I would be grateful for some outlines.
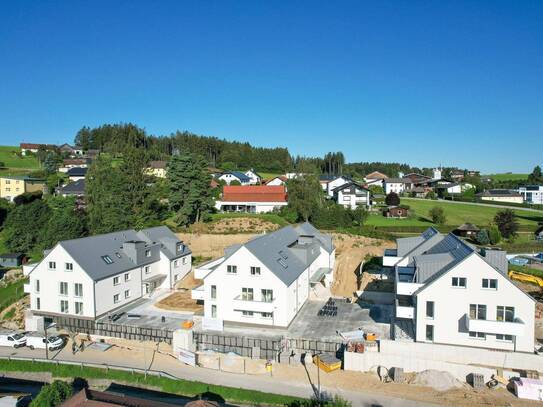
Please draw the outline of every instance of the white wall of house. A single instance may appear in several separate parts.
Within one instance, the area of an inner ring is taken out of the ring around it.
[[[416,341],[426,342],[426,325],[434,325],[434,342],[439,343],[509,350],[514,350],[514,343],[496,339],[496,333],[507,334],[518,331],[524,332],[512,339],[516,342],[516,350],[524,352],[534,352],[534,320],[535,306],[534,302],[508,279],[489,265],[480,257],[476,254],[472,254],[430,285],[416,296]],[[469,316],[470,304],[479,304],[486,305],[486,321],[475,321],[479,329],[487,330],[485,338],[476,338],[470,337],[466,325],[466,315]],[[492,322],[497,320],[497,306],[511,306],[515,308],[515,316],[521,319],[523,323]],[[498,289],[482,288],[482,278],[498,279]],[[452,277],[465,277],[467,281],[466,288],[452,287]],[[426,301],[434,301],[434,319],[426,318]]]
[[[250,170],[249,170],[245,172],[245,175],[251,179],[249,180],[251,180],[249,184],[251,185],[255,185],[260,184],[261,180],[261,179],[254,171]]]
[[[326,190],[328,195],[332,197],[334,194],[333,190],[338,187],[350,182],[351,181],[342,176],[339,177],[331,181],[326,184]]]
[[[224,174],[222,174],[222,175],[218,177],[218,179],[223,181],[228,185],[230,185],[231,182],[236,181],[240,183],[242,185],[248,185],[251,183],[249,182],[243,182],[236,176],[232,174],[228,173]]]
[[[141,280],[143,271],[141,267],[140,267],[97,281],[95,289],[96,297],[96,316],[100,316],[142,297],[143,293]],[[118,302],[115,302],[114,295],[118,295]],[[129,279],[125,282],[125,274],[128,274]],[[117,278],[118,284],[116,284],[115,278]],[[124,294],[128,291],[128,297]]]
[[[79,316],[86,317],[94,317],[95,300],[94,297],[94,282],[61,246],[57,245],[51,251],[29,274],[30,308],[33,311],[56,314],[62,314],[61,309],[60,300],[68,301],[68,314],[75,315],[75,302],[83,302],[83,313]],[[83,295],[80,297],[75,296],[75,286],[76,282],[82,284]],[[67,295],[60,295],[60,282],[66,282],[68,290]],[[70,263],[74,266],[72,271],[67,271],[66,267],[66,263]],[[49,268],[49,262],[54,262],[56,267],[53,269]],[[39,291],[36,289],[39,283]]]
[[[245,202],[215,201],[215,207],[220,211],[226,211],[225,207],[238,206],[240,207],[233,212],[267,213],[272,212],[279,209],[284,206],[288,206],[288,202]],[[250,207],[250,209],[247,208]]]
[[[356,209],[357,206],[365,206],[369,207],[371,203],[370,199],[370,195],[369,191],[364,191],[365,193],[361,195],[347,193],[346,194],[347,190],[341,190],[336,192],[337,194],[337,203],[345,207],[345,208]]]
[[[395,192],[396,194],[400,194],[404,192],[405,188],[405,183],[401,182],[386,182],[385,180],[384,184],[384,188],[385,194],[390,194],[388,193]]]
[[[271,186],[280,186],[285,185],[285,183],[281,178],[277,177],[273,178],[273,179],[266,183],[266,185]]]
[[[482,196],[480,200],[489,201],[503,202],[512,203],[523,203],[523,197],[521,196]]]

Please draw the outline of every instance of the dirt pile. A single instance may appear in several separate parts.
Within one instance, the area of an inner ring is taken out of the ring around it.
[[[426,386],[434,389],[440,391],[446,391],[455,388],[460,388],[465,387],[465,385],[452,376],[450,373],[442,371],[432,370],[426,370],[415,374],[409,382],[410,384],[414,384]]]

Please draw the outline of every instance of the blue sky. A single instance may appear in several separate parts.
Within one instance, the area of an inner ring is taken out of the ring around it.
[[[543,161],[543,1],[375,1],[325,1],[203,1],[105,2],[1,1],[0,22],[0,144],[16,144],[21,141],[58,143],[72,140],[78,128],[116,122],[134,122],[154,134],[167,134],[178,129],[266,146],[287,146],[294,154],[321,155],[328,151],[342,150],[349,161],[399,161],[421,166],[446,165],[481,169],[485,172],[506,171],[527,172]]]

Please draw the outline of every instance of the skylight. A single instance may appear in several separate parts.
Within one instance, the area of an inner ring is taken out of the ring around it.
[[[288,266],[284,260],[280,258],[280,259],[277,260],[282,267],[286,269],[287,267],[288,269]]]
[[[108,264],[108,265],[113,263],[113,261],[109,255],[103,255],[105,256],[101,256],[102,260],[107,264]]]

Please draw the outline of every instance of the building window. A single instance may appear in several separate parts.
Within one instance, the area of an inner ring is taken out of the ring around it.
[[[426,317],[429,318],[434,318],[434,302],[432,301],[427,301],[426,304]]]
[[[59,285],[59,289],[60,295],[64,295],[64,296],[68,295],[68,283],[66,282],[60,282]]]
[[[253,301],[254,297],[253,290],[252,288],[242,288],[242,300],[247,301]]]
[[[114,304],[118,303],[119,301],[119,294],[115,294],[113,297]]]
[[[47,264],[49,265],[49,269],[51,270],[55,270],[56,268],[56,262],[52,261],[51,261]]]
[[[113,278],[113,285],[115,286],[120,284],[119,279],[119,277],[117,276]]]
[[[40,291],[40,282],[39,280],[35,280],[35,293],[39,293]]]
[[[82,315],[83,313],[83,303],[81,302],[75,302],[75,313],[78,315]]]
[[[130,273],[125,273],[124,276],[124,281],[126,282],[130,281],[131,278]]]
[[[237,266],[235,265],[228,265],[227,268],[227,273],[232,274],[236,274],[237,272]]]
[[[183,257],[182,259],[182,263],[183,265],[187,264],[187,257]]]
[[[82,297],[83,295],[83,287],[81,283],[75,283],[74,286],[74,295],[77,297]]]
[[[108,265],[113,263],[113,261],[109,255],[103,255],[105,256],[101,256],[102,260],[107,264],[108,264]]]
[[[273,302],[273,290],[269,289],[262,289],[261,292],[262,301],[265,302]]]
[[[216,318],[217,316],[217,307],[216,305],[212,305],[211,308],[211,316],[212,318]]]
[[[150,272],[150,266],[145,266],[145,274],[149,274]]]
[[[510,335],[496,334],[496,340],[503,341],[512,342],[514,336]]]
[[[145,252],[145,256],[147,257],[151,257],[151,250],[146,250]]]
[[[251,275],[255,276],[256,275],[260,275],[261,273],[261,268],[259,267],[251,267],[250,270]]]
[[[216,289],[216,285],[212,285],[211,288],[211,299],[216,299],[217,290]]]
[[[262,318],[272,318],[273,316],[274,315],[270,312],[262,312],[261,315]]]
[[[455,287],[466,288],[466,278],[462,277],[452,277],[452,286]]]
[[[496,319],[497,321],[514,322],[514,316],[515,312],[514,307],[498,306],[497,305]]]
[[[469,335],[471,338],[482,339],[486,339],[486,337],[485,333],[481,332],[475,332],[471,331],[470,330]]]
[[[61,300],[60,303],[60,312],[63,313],[67,313],[69,312],[68,301],[66,300]]]
[[[125,299],[130,298],[130,291],[129,289],[124,291],[124,295]]]
[[[434,326],[432,325],[426,325],[426,340],[429,341],[433,341],[434,339]]]
[[[470,319],[486,320],[486,305],[476,304],[470,304],[470,308],[469,315]]]
[[[498,283],[497,279],[482,279],[482,288],[489,289],[497,289],[497,285]]]
[[[39,310],[41,309],[41,302],[39,297],[37,297],[36,300],[36,309]]]
[[[68,271],[73,271],[73,263],[65,263],[65,270]]]
[[[178,260],[175,260],[174,263],[174,267],[178,267]]]
[[[253,317],[254,314],[253,311],[242,311],[242,315],[245,317]]]

